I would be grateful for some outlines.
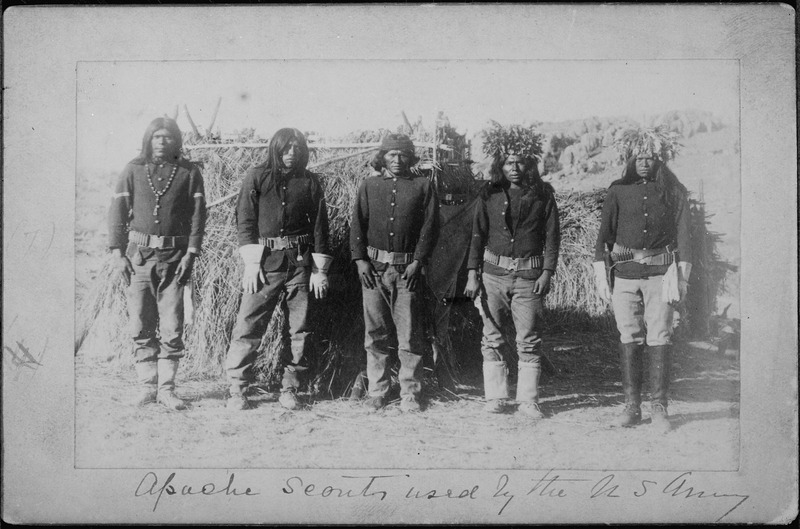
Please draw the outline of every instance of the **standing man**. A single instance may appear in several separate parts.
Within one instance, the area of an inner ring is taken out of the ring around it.
[[[175,378],[184,350],[182,337],[184,312],[183,297],[184,284],[190,279],[194,261],[201,249],[206,217],[203,180],[198,167],[181,157],[182,135],[175,121],[168,118],[157,118],[146,128],[140,155],[126,165],[119,178],[109,213],[109,244],[117,270],[129,287],[127,296],[134,346],[135,364],[140,390],[134,402],[138,406],[157,401],[171,409],[184,409],[185,403],[174,394]]]
[[[503,354],[510,345],[503,331],[510,319],[516,332],[516,347],[519,358],[516,398],[520,411],[535,419],[545,417],[539,406],[539,381],[541,370],[542,322],[545,295],[549,292],[551,279],[556,270],[560,241],[559,219],[553,188],[541,180],[537,165],[537,157],[541,155],[541,137],[532,127],[512,126],[505,128],[495,123],[484,135],[484,152],[494,158],[490,171],[491,181],[476,206],[468,264],[468,282],[464,294],[473,298],[480,294],[480,311],[483,321],[482,355],[486,403],[485,410],[491,413],[504,413],[509,396],[507,364]]]
[[[384,408],[390,384],[389,352],[393,331],[396,337],[400,365],[401,410],[409,412],[420,411],[422,360],[422,327],[419,319],[422,309],[421,272],[433,250],[438,203],[433,185],[427,178],[414,174],[410,169],[418,160],[410,137],[400,134],[389,134],[382,141],[379,151],[370,164],[380,174],[366,178],[360,186],[354,208],[350,236],[351,257],[356,263],[362,287],[365,329],[365,344],[370,398],[367,405],[374,410]]]
[[[675,136],[664,128],[627,130],[617,143],[626,161],[623,177],[611,184],[604,203],[600,229],[595,249],[595,277],[599,295],[607,301],[611,301],[620,337],[621,365],[625,407],[618,421],[618,426],[629,427],[641,422],[642,356],[646,350],[650,363],[651,419],[654,427],[661,431],[668,431],[670,427],[667,411],[673,308],[670,304],[685,296],[691,268],[690,215],[687,190],[666,165],[666,161],[673,158],[678,147]],[[670,284],[677,290],[677,294],[670,294]]]
[[[333,260],[328,251],[328,220],[326,203],[318,175],[306,170],[309,154],[305,136],[298,129],[284,128],[276,132],[269,143],[268,161],[249,170],[243,181],[236,209],[238,231],[239,251],[245,266],[242,284],[244,292],[226,359],[226,370],[231,386],[227,409],[242,410],[250,408],[245,392],[255,378],[254,367],[257,351],[281,294],[284,292],[291,339],[291,354],[281,358],[284,368],[279,402],[285,409],[294,410],[300,405],[296,394],[308,369],[308,355],[311,343],[311,330],[307,322],[309,289],[319,300],[327,295],[328,286],[327,273]]]

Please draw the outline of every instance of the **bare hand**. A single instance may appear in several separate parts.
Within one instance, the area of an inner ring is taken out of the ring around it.
[[[611,302],[611,298],[612,296],[606,273],[605,264],[601,261],[593,262],[593,266],[595,278],[595,283],[598,296],[606,303]]]
[[[191,274],[196,254],[189,252],[182,258],[177,268],[176,273],[177,281],[178,285],[184,285],[191,278]]]
[[[405,271],[401,277],[406,281],[406,287],[408,291],[413,292],[416,290],[419,281],[419,277],[421,269],[421,266],[419,260],[415,260],[407,266]]]
[[[358,270],[358,275],[363,287],[369,289],[373,289],[377,286],[376,279],[377,273],[372,264],[371,261],[364,259],[358,259],[356,263]]]
[[[481,283],[478,277],[477,270],[471,268],[468,272],[468,278],[466,286],[463,294],[473,300],[478,296],[481,288]]]
[[[132,275],[135,275],[135,272],[131,263],[127,256],[120,254],[115,258],[114,267],[116,271],[123,279],[126,285],[130,285]]]
[[[535,281],[534,288],[534,294],[544,296],[549,293],[550,289],[551,277],[552,273],[548,270],[543,270],[539,278]]]

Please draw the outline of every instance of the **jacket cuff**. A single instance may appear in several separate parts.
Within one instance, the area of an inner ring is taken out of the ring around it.
[[[243,260],[244,264],[260,264],[264,251],[265,246],[258,244],[247,244],[249,245],[244,245],[239,248],[239,253]]]
[[[355,261],[356,260],[360,260],[364,259],[365,260],[369,259],[365,248],[351,248],[351,260]]]
[[[312,253],[312,258],[314,265],[312,268],[313,272],[327,273],[329,270],[333,261],[333,257],[332,256],[320,253]]]

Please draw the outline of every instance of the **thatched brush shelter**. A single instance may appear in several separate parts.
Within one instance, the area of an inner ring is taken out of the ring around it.
[[[196,263],[191,291],[194,308],[185,330],[186,357],[182,365],[190,376],[222,378],[224,359],[240,301],[242,268],[237,251],[233,198],[247,169],[266,160],[266,143],[239,145],[232,144],[186,145],[187,157],[202,165],[209,209],[203,255]],[[328,298],[313,304],[312,315],[318,340],[314,380],[309,390],[320,395],[339,396],[347,393],[365,363],[361,291],[349,253],[349,224],[356,193],[361,180],[370,174],[367,162],[376,144],[354,144],[332,150],[313,149],[309,168],[321,174],[329,210],[332,249],[335,259],[331,274],[331,288]],[[419,154],[442,194],[466,197],[466,202],[451,201],[451,207],[442,206],[442,214],[452,233],[442,238],[430,274],[435,287],[429,291],[428,335],[439,362],[453,378],[466,369],[479,369],[480,319],[474,306],[462,299],[466,250],[462,244],[451,245],[456,235],[471,225],[471,205],[477,185],[466,161],[454,161],[445,156],[436,164],[430,148],[421,148]],[[557,193],[562,232],[562,249],[552,292],[547,299],[549,324],[557,328],[614,329],[608,308],[595,295],[591,264],[604,190],[587,193]],[[120,367],[130,367],[132,359],[124,288],[107,262],[76,312],[76,352],[97,360],[117,362]],[[714,300],[724,281],[725,265],[716,253],[714,236],[707,234],[702,204],[693,201],[700,265],[692,276],[698,295],[690,302],[695,308],[689,319],[693,330],[705,329],[703,322],[715,311]],[[288,346],[283,308],[277,309],[262,342],[257,370],[261,381],[268,386],[278,382],[280,349]],[[437,262],[447,262],[446,271],[433,268]],[[432,368],[435,362],[429,357],[425,364]],[[441,336],[454,338],[455,346]]]

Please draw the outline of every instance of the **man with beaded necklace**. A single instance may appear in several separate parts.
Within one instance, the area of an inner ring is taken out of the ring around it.
[[[516,350],[519,358],[516,397],[519,411],[537,420],[545,417],[539,406],[539,381],[541,370],[542,322],[545,295],[549,292],[551,276],[555,273],[560,245],[559,216],[552,187],[542,181],[538,171],[537,159],[541,154],[541,137],[533,128],[516,125],[507,127],[492,121],[492,126],[484,132],[484,152],[492,157],[491,178],[476,206],[467,267],[469,271],[465,295],[474,298],[481,297],[477,304],[483,320],[483,337],[481,345],[486,404],[485,411],[492,413],[502,413],[509,408],[508,372],[505,353],[510,344],[503,330],[512,321],[516,332]]]
[[[182,135],[175,121],[168,118],[157,118],[150,123],[145,132],[140,155],[126,165],[119,177],[109,212],[109,245],[116,269],[128,286],[127,297],[134,346],[135,366],[140,387],[133,403],[142,406],[156,401],[174,410],[185,409],[185,403],[173,393],[180,359],[184,356],[183,329],[183,292],[185,283],[190,279],[194,262],[201,249],[205,226],[206,213],[203,178],[197,166],[181,157]]]

